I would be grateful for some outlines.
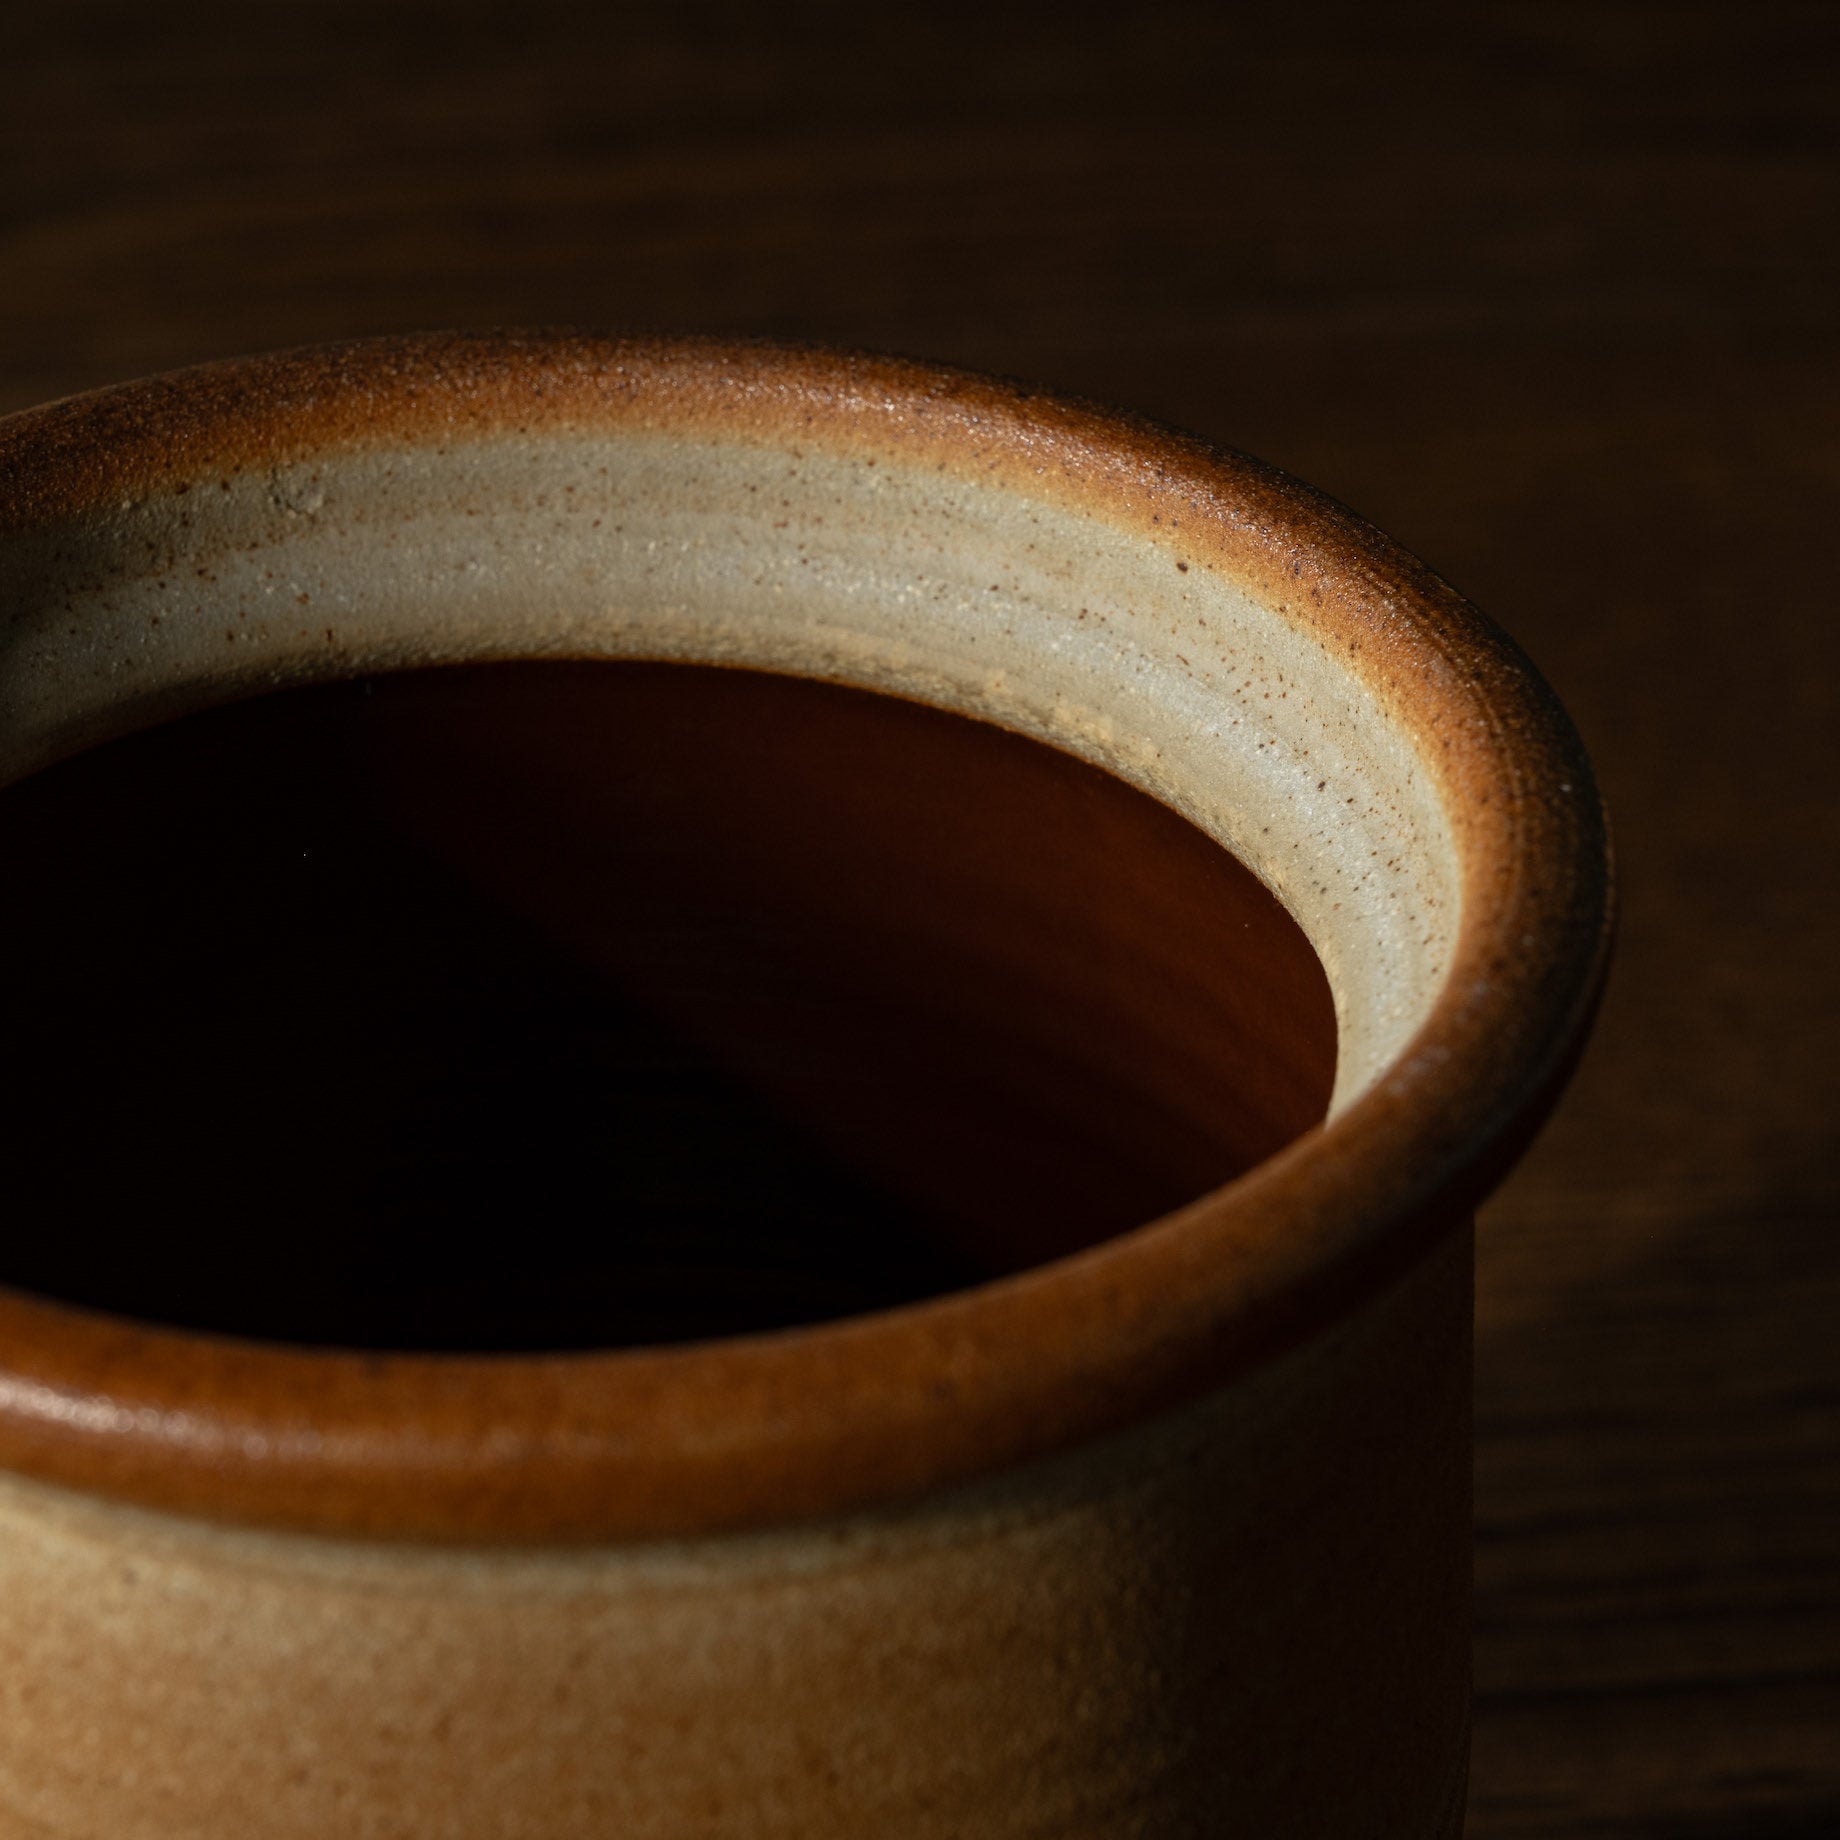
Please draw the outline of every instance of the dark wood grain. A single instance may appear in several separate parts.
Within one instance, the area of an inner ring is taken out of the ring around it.
[[[0,408],[204,357],[373,330],[515,321],[625,323],[812,335],[1018,372],[1143,409],[1261,453],[1341,495],[1434,562],[1524,641],[1575,710],[1619,822],[1625,901],[1620,960],[1596,1045],[1558,1119],[1482,1223],[1477,1524],[1477,1733],[1471,1835],[1811,1840],[1840,1830],[1840,1237],[1837,1220],[1834,535],[1840,472],[1840,17],[1827,1],[1334,9],[570,8],[529,0],[516,7],[336,5],[68,6],[10,19],[0,119]]]

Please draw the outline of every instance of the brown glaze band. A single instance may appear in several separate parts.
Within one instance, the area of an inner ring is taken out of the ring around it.
[[[1075,1445],[1202,1393],[1318,1328],[1395,1274],[1471,1207],[1542,1119],[1582,1038],[1605,969],[1610,907],[1606,825],[1582,749],[1565,715],[1517,648],[1425,568],[1334,502],[1243,456],[1067,399],[951,370],[803,348],[676,339],[519,334],[387,340],[213,366],[52,405],[0,422],[0,537],[100,515],[149,495],[210,491],[229,478],[331,453],[434,448],[494,435],[649,429],[932,468],[1090,515],[1245,584],[1369,688],[1440,786],[1458,849],[1463,916],[1449,975],[1418,1035],[1355,1103],[1248,1175],[1172,1216],[1072,1258],[938,1301],[806,1330],[670,1350],[541,1358],[384,1356],[310,1352],[169,1332],[0,1292],[0,1467],[146,1504],[240,1522],[370,1536],[500,1542],[637,1537],[773,1524],[893,1502]]]

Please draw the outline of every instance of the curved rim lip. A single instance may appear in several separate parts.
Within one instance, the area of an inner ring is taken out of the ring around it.
[[[802,1329],[678,1347],[560,1355],[375,1354],[274,1346],[153,1327],[0,1289],[0,1467],[122,1500],[236,1523],[358,1537],[480,1542],[602,1541],[757,1528],[894,1504],[1093,1440],[1200,1394],[1319,1330],[1414,1261],[1500,1178],[1550,1107],[1580,1048],[1605,970],[1611,915],[1607,828],[1583,749],[1563,710],[1515,645],[1415,559],[1332,500],[1247,456],[1059,394],[944,367],[796,344],[547,331],[380,339],[218,364],[92,393],[0,420],[0,539],[244,470],[348,450],[621,426],[918,458],[1084,507],[1161,542],[1183,514],[1182,548],[1274,595],[1281,585],[1328,638],[1379,640],[1348,662],[1415,737],[1455,816],[1464,912],[1449,975],[1416,1037],[1355,1103],[1244,1176],[1172,1214],[1075,1256],[937,1300]]]

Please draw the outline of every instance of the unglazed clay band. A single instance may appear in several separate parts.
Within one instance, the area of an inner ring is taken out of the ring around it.
[[[1336,1000],[1341,1055],[1329,1122],[1235,1183],[1134,1234],[997,1284],[869,1318],[682,1350],[486,1359],[299,1352],[155,1330],[0,1292],[0,1465],[157,1505],[272,1525],[451,1539],[599,1538],[760,1525],[896,1500],[1084,1441],[1199,1393],[1320,1325],[1411,1259],[1534,1125],[1579,1035],[1602,972],[1608,909],[1603,815],[1566,718],[1514,646],[1426,571],[1344,510],[1248,459],[1054,397],[930,367],[783,347],[569,336],[401,339],[219,366],[78,399],[0,423],[0,775],[10,778],[147,722],[279,686],[445,662],[519,658],[666,658],[764,667],[886,690],[1006,725],[1087,757],[1176,807],[1250,865],[1296,915],[1322,959]]]

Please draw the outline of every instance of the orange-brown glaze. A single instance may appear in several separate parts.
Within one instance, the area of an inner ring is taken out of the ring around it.
[[[1141,1231],[999,1282],[869,1319],[688,1349],[504,1362],[298,1353],[119,1324],[15,1296],[0,1297],[0,1463],[47,1478],[223,1518],[407,1537],[508,1540],[683,1532],[813,1516],[911,1496],[1106,1433],[1222,1384],[1366,1297],[1463,1216],[1544,1113],[1583,1031],[1605,961],[1609,884],[1602,816],[1576,736],[1518,650],[1412,559],[1335,504],[1245,458],[1044,393],[922,366],[800,349],[693,341],[540,334],[394,340],[213,367],[39,410],[0,424],[0,473],[10,530],[69,545],[69,569],[124,506],[150,505],[181,550],[194,502],[249,474],[349,452],[444,454],[477,442],[524,445],[564,472],[569,439],[610,428],[832,456],[943,476],[1074,513],[1168,561],[1171,581],[1216,572],[1290,625],[1334,676],[1365,686],[1440,797],[1460,866],[1461,933],[1419,1034],[1348,1109],[1234,1183]]]

